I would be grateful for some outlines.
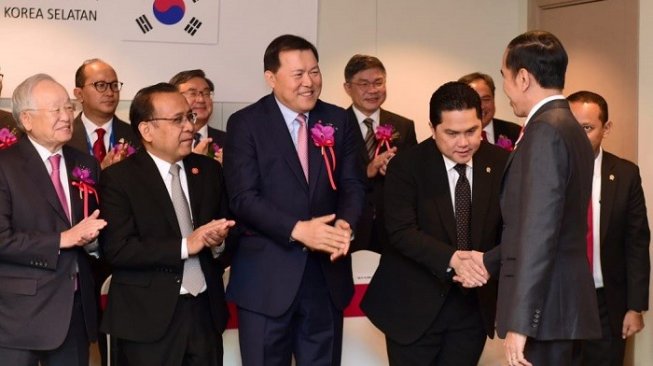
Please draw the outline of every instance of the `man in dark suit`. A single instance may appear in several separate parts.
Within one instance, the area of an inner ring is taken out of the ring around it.
[[[120,365],[170,365],[222,365],[222,343],[221,334],[225,327],[227,314],[222,278],[224,268],[219,259],[219,249],[234,221],[226,220],[227,204],[220,164],[207,157],[191,153],[194,116],[184,97],[171,84],[161,83],[139,90],[130,106],[130,118],[134,132],[141,139],[144,149],[127,159],[102,171],[101,206],[109,227],[100,237],[100,244],[113,271],[106,312],[102,324],[102,330],[116,338],[121,356]]]
[[[601,144],[612,128],[612,123],[609,119],[607,102],[601,95],[587,91],[579,91],[567,97],[573,114],[586,132],[592,146],[595,156],[592,196],[591,233],[588,233],[588,243],[591,247],[592,269],[601,319],[602,339],[582,342],[582,364],[596,366],[617,366],[623,364],[626,339],[640,331],[644,326],[642,311],[648,310],[650,261],[649,256],[650,233],[644,196],[638,166],[602,149]]]
[[[200,69],[181,71],[170,79],[170,83],[176,86],[179,92],[184,95],[193,112],[197,115],[197,121],[195,125],[195,130],[193,152],[206,155],[210,148],[209,144],[215,143],[221,148],[223,148],[226,140],[226,132],[219,130],[208,125],[213,109],[214,84],[211,80],[207,78],[203,70]],[[222,150],[213,155],[219,162],[222,162]]]
[[[482,116],[483,130],[482,134],[484,139],[507,150],[511,151],[519,137],[522,128],[518,124],[499,119],[494,117],[496,109],[495,102],[495,85],[493,79],[489,75],[478,72],[474,72],[461,77],[458,81],[466,83],[479,93],[481,99],[483,114]]]
[[[486,254],[484,259],[491,274],[496,272],[500,264],[497,316],[497,331],[500,337],[505,337],[504,350],[510,365],[571,365],[576,357],[573,340],[599,338],[601,334],[596,298],[586,255],[587,210],[590,198],[593,164],[593,153],[587,137],[569,109],[569,105],[562,95],[568,58],[563,46],[553,34],[542,31],[530,31],[512,39],[504,53],[501,71],[504,79],[503,86],[517,117],[526,117],[523,134],[509,160],[504,175],[501,196],[501,210],[504,222],[500,249]]]
[[[74,95],[82,106],[82,112],[75,118],[73,136],[68,145],[96,157],[103,169],[112,164],[124,159],[127,155],[126,149],[113,149],[121,140],[130,144],[135,147],[139,147],[141,142],[136,139],[129,124],[119,119],[115,114],[120,98],[120,93],[123,83],[118,80],[115,70],[107,63],[99,59],[90,59],[85,61],[77,70],[75,74],[75,84]]]
[[[322,82],[317,51],[309,41],[295,35],[282,35],[273,40],[266,49],[264,57],[265,78],[273,93],[234,114],[229,119],[224,165],[232,212],[244,229],[233,259],[227,295],[238,307],[240,347],[243,365],[290,365],[293,354],[297,365],[339,365],[342,345],[343,311],[353,296],[351,258],[347,256],[352,232],[362,211],[365,188],[363,169],[359,162],[360,142],[356,125],[347,120],[345,110],[319,100]]]
[[[433,95],[430,102],[430,118],[433,137],[393,158],[388,171],[385,188],[387,230],[390,235],[390,245],[384,252],[361,305],[368,318],[385,333],[390,365],[477,365],[487,336],[493,336],[496,299],[496,280],[474,291],[464,291],[452,282],[453,269],[458,272],[459,255],[466,255],[468,250],[487,251],[499,243],[501,228],[501,217],[499,207],[499,193],[503,168],[508,156],[507,152],[481,140],[481,103],[478,94],[466,84],[457,82],[443,84]],[[467,184],[470,200],[461,203],[457,192],[462,184]],[[465,234],[459,236],[459,227],[464,227]],[[471,218],[460,216],[465,212],[471,213]]]
[[[417,144],[414,122],[406,118],[381,108],[386,98],[386,71],[384,66],[378,58],[372,56],[356,54],[350,59],[345,68],[344,74],[345,78],[344,88],[346,92],[352,99],[352,104],[347,110],[348,118],[356,123],[360,129],[363,147],[360,152],[360,158],[366,170],[369,185],[363,212],[355,233],[355,238],[352,244],[352,250],[368,249],[379,253],[387,246],[387,234],[385,230],[383,208],[383,190],[387,165],[390,159],[398,152]],[[389,143],[391,148],[387,149],[384,143],[375,139],[375,132],[379,125],[388,125],[392,127],[393,136]],[[376,149],[380,144],[378,155]]]
[[[98,218],[99,212],[96,208],[96,197],[90,196],[87,203],[90,215],[85,218],[84,202],[80,194],[80,177],[73,170],[83,168],[88,178],[97,181],[99,169],[97,162],[87,155],[63,145],[71,138],[74,108],[63,86],[46,74],[37,74],[25,80],[15,89],[12,100],[14,113],[18,118],[18,126],[25,135],[14,145],[0,152],[0,265],[0,359],[2,364],[18,366],[54,365],[66,366],[89,365],[89,342],[95,341],[97,332],[96,309],[92,278],[85,246],[93,243],[106,222]]]

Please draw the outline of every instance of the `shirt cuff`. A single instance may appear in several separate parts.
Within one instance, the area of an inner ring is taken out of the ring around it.
[[[181,242],[181,259],[184,260],[188,258],[189,257],[187,245],[187,239],[185,238],[183,238]]]

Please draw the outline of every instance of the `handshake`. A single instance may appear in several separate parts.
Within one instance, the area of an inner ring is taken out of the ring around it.
[[[459,283],[464,287],[469,288],[480,287],[486,284],[490,277],[489,273],[485,267],[483,260],[484,253],[476,251],[469,251],[457,250],[453,255],[450,260],[449,266],[456,272],[452,280]]]

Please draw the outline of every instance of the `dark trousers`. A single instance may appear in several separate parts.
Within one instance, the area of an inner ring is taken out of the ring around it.
[[[443,366],[447,365],[456,366],[477,366],[487,337],[475,291],[463,291],[457,286],[453,286],[450,290],[444,303],[434,322],[418,340],[410,344],[399,344],[386,336],[388,358],[390,366]]]
[[[334,307],[321,269],[314,253],[310,253],[308,258],[304,273],[296,298],[288,311],[279,317],[271,317],[238,307],[239,329],[239,341],[243,366],[290,366],[293,354],[298,366],[323,366],[340,365],[342,342],[343,321],[342,312]]]
[[[622,339],[620,334],[616,336],[611,330],[607,304],[605,294],[603,289],[597,289],[597,297],[602,330],[602,338],[599,340],[585,340],[580,342],[582,363],[583,366],[619,366],[623,365],[626,341]]]
[[[39,351],[29,350],[22,350],[0,347],[0,365],[23,366],[36,366],[40,363],[41,366],[89,366],[89,348],[90,344],[87,336],[79,290],[74,296],[72,315],[69,329],[63,344],[54,350]]]
[[[525,358],[535,366],[549,366],[553,365],[560,366],[578,366],[580,363],[580,345],[579,341],[575,340],[545,341],[539,341],[528,337],[524,352]]]
[[[184,295],[180,296],[170,325],[164,337],[154,342],[144,343],[118,339],[117,343],[119,355],[117,365],[124,366],[221,366],[223,362],[223,355],[222,336],[216,332],[211,321],[210,309],[208,296],[205,292],[195,297]]]

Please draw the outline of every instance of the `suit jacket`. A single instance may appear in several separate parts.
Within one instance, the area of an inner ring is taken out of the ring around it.
[[[409,344],[419,339],[436,318],[452,285],[451,274],[447,272],[450,260],[456,250],[456,224],[447,173],[442,155],[431,138],[397,156],[391,161],[386,178],[385,192],[386,204],[386,221],[390,244],[382,255],[377,269],[360,306],[372,322],[390,338],[402,344]],[[498,245],[501,232],[501,217],[499,207],[499,194],[503,169],[508,156],[507,152],[484,141],[473,158],[472,203],[472,249],[485,252]],[[490,281],[486,286],[472,290],[478,297],[487,334],[493,336],[496,298],[496,281]]]
[[[121,120],[116,116],[114,115],[112,124],[113,136],[112,141],[117,144],[122,139],[130,143],[133,147],[138,148],[141,146],[140,140],[136,137],[130,124]],[[73,136],[67,145],[75,148],[81,151],[92,155],[92,146],[89,142],[81,117],[81,113],[74,119],[73,126]]]
[[[107,308],[103,318],[101,329],[112,336],[138,342],[152,342],[162,337],[170,324],[178,300],[183,270],[180,248],[182,238],[172,201],[154,161],[146,151],[141,150],[129,158],[107,168],[102,172],[101,191],[101,212],[108,224],[100,237],[100,244],[113,272]],[[193,224],[196,229],[214,219],[226,217],[227,205],[221,167],[211,158],[191,153],[183,160],[188,186]],[[222,277],[224,269],[219,260],[214,259],[209,248],[204,248],[198,255],[206,282],[211,314],[209,321],[219,334],[224,330],[228,314],[226,307]]]
[[[74,275],[78,272],[78,281],[87,333],[90,341],[95,341],[97,335],[96,304],[93,292],[94,285],[89,266],[88,257],[83,248],[60,249],[60,234],[71,227],[60,203],[46,167],[35,148],[28,138],[21,138],[14,146],[0,152],[0,244],[0,305],[0,347],[34,350],[53,350],[63,343],[70,325],[75,289]],[[97,182],[99,167],[94,159],[64,145],[62,150],[68,174],[72,221],[73,225],[83,219],[83,204],[78,188],[72,185],[74,167],[88,167],[91,171],[91,177]],[[96,201],[90,196],[89,207],[92,212],[96,207]]]
[[[12,113],[2,110],[0,110],[0,129],[3,128],[8,128],[10,131],[16,128],[16,123],[13,117]]]
[[[493,129],[494,133],[495,145],[500,135],[503,135],[512,141],[512,146],[514,146],[518,139],[521,132],[522,128],[521,126],[515,123],[499,119],[493,118]]]
[[[224,147],[224,146],[226,142],[226,132],[212,127],[207,125],[208,129],[208,137],[212,138],[213,143],[217,143],[220,147]]]
[[[643,190],[637,165],[604,151],[601,170],[600,248],[601,266],[611,329],[615,337],[621,337],[623,319],[627,310],[648,311],[650,262],[649,255],[650,233]]]
[[[567,100],[553,100],[543,105],[532,117],[526,127],[521,141],[508,160],[504,176],[501,197],[501,208],[504,224],[500,249],[487,254],[485,260],[490,271],[494,272],[500,260],[499,288],[497,309],[497,332],[502,339],[509,330],[540,340],[589,339],[601,337],[596,297],[591,273],[586,255],[587,212],[591,191],[594,155],[586,135],[571,113]]]
[[[368,190],[366,195],[364,208],[355,234],[355,238],[352,244],[352,251],[361,250],[366,249],[381,253],[383,249],[388,246],[387,234],[385,229],[384,218],[384,203],[383,196],[385,177],[378,173],[374,178],[368,178]],[[399,134],[398,138],[392,141],[392,146],[396,146],[398,153],[403,151],[412,146],[417,145],[415,130],[413,121],[401,116],[385,110],[381,108],[380,113],[380,124],[389,124],[393,126],[395,131]],[[370,161],[364,142],[364,137],[359,132],[361,148],[360,153],[361,164],[366,168]],[[348,118],[358,126],[359,122],[351,106],[346,110]],[[385,146],[380,151],[386,151]]]
[[[289,308],[296,296],[309,253],[301,244],[290,240],[292,230],[298,221],[335,213],[337,218],[346,220],[354,230],[361,212],[365,193],[363,171],[358,158],[360,148],[357,127],[347,119],[343,109],[318,100],[308,119],[309,130],[318,122],[334,125],[336,167],[333,177],[338,190],[332,190],[321,149],[309,142],[309,183],[305,179],[296,150],[275,97],[271,94],[235,113],[229,118],[227,140],[224,155],[225,174],[232,213],[244,229],[233,258],[227,294],[240,307],[270,316],[279,316]],[[327,254],[313,253],[318,257],[334,306],[341,309],[347,306],[353,294],[351,258],[347,256],[331,263]]]

